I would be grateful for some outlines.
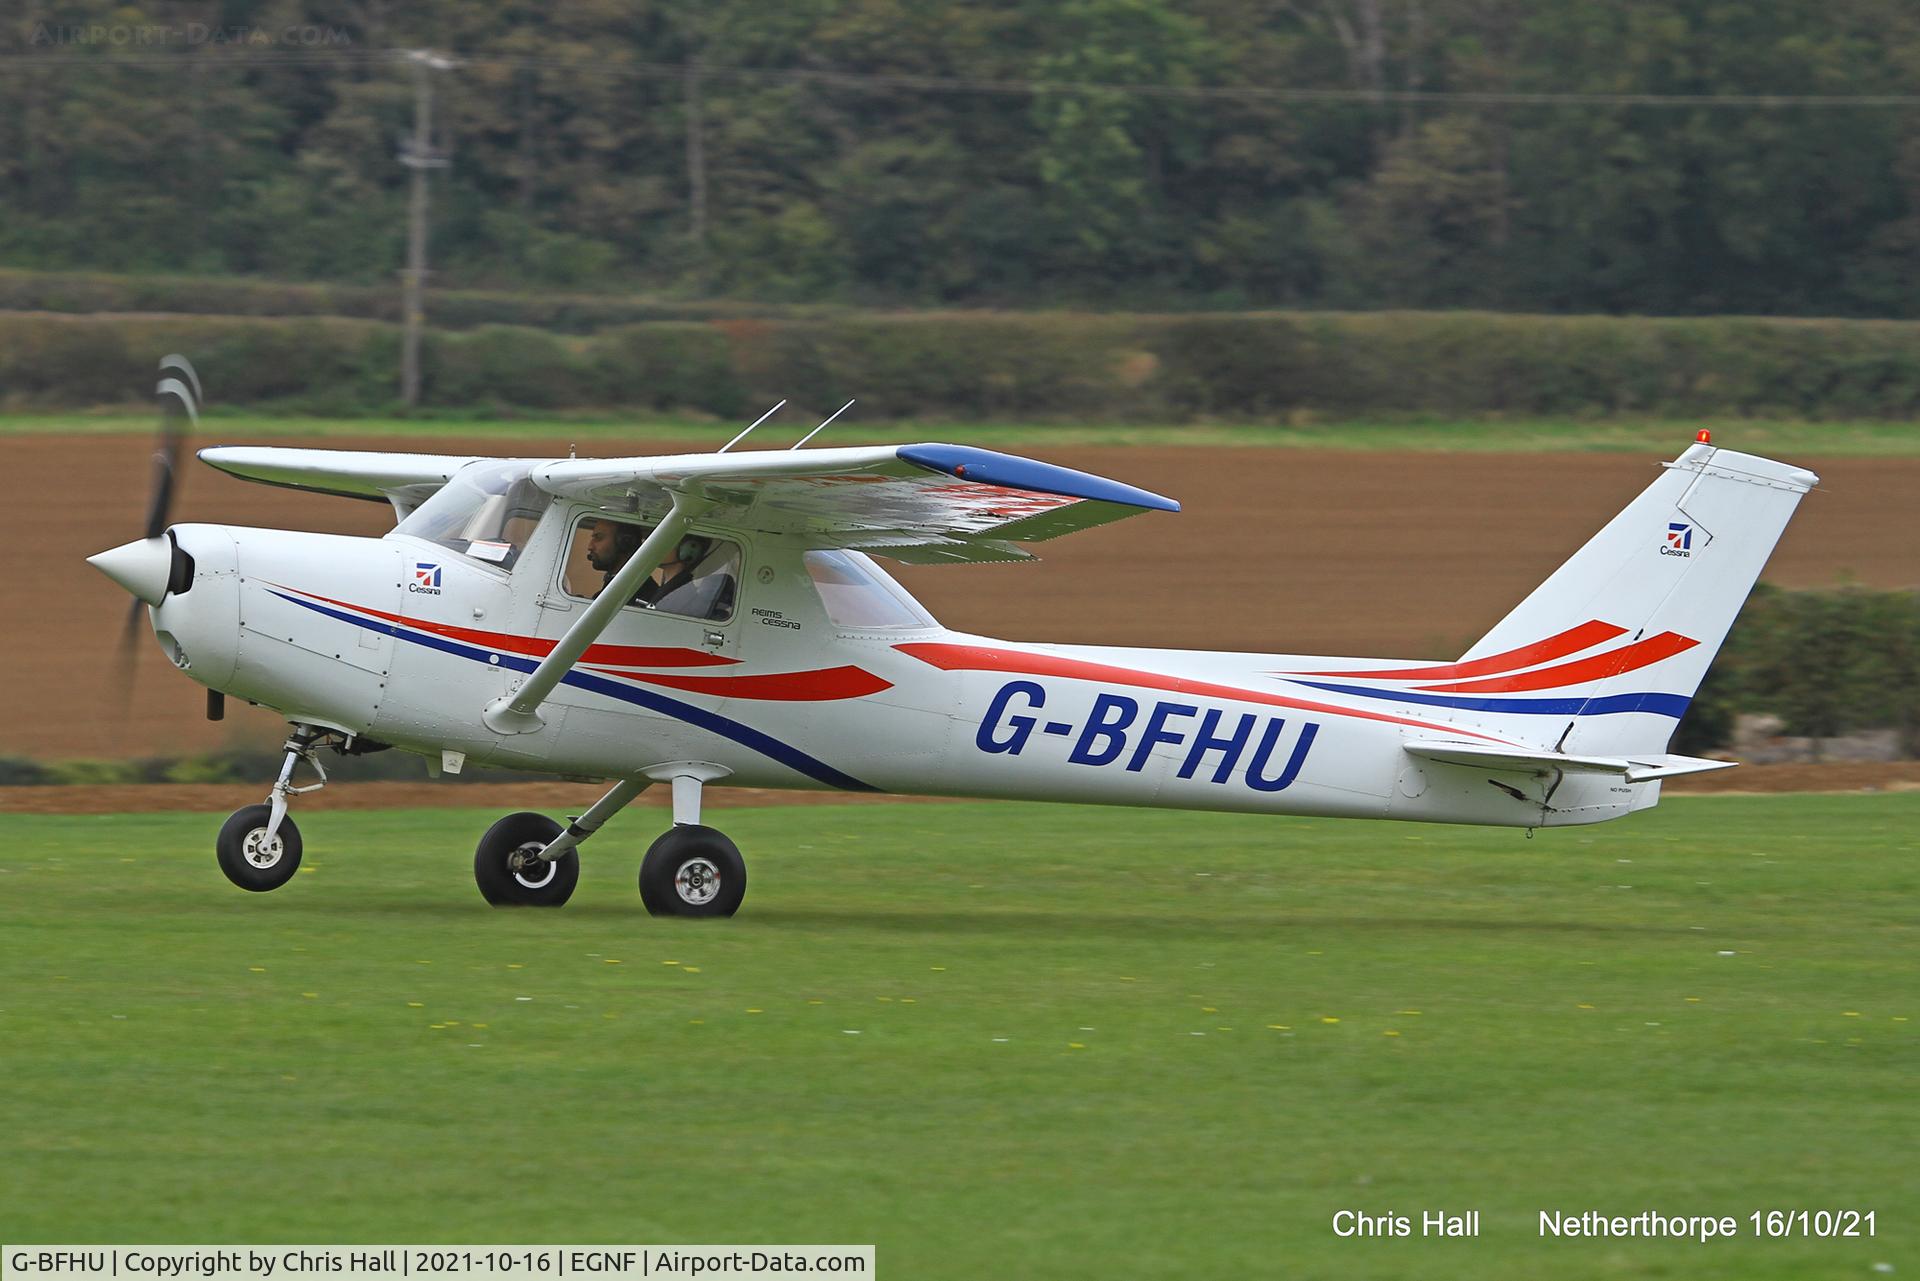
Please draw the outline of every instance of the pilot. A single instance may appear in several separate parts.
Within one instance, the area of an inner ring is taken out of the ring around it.
[[[638,548],[643,540],[645,531],[635,525],[604,519],[596,519],[591,524],[586,556],[590,566],[606,575],[603,583],[609,582]]]
[[[711,540],[695,535],[686,535],[666,552],[665,558],[635,592],[631,604],[649,606],[692,582],[692,569],[710,552]],[[591,527],[586,553],[589,564],[604,575],[602,591],[638,549],[649,531],[628,523],[599,518]]]
[[[692,582],[692,570],[708,553],[711,547],[711,540],[697,535],[687,535],[679,539],[647,581],[643,582],[635,596],[635,603],[651,605],[661,601]]]

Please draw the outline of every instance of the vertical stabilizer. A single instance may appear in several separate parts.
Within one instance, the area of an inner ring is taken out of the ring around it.
[[[1424,688],[1473,704],[1471,718],[1571,753],[1662,752],[1802,496],[1819,480],[1813,472],[1700,443],[1686,450],[1658,479],[1461,658],[1454,671],[1473,676]]]

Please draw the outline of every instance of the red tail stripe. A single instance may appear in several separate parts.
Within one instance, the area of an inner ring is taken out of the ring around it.
[[[1348,678],[1449,679],[1489,675],[1566,657],[1624,634],[1627,629],[1597,620],[1592,620],[1541,641],[1498,654],[1458,663],[1412,668],[1354,671],[1333,671],[1289,673],[1293,675]]]
[[[1473,693],[1485,693],[1547,689],[1599,680],[1648,666],[1696,646],[1698,642],[1669,630],[1604,654],[1524,673],[1484,680],[1420,686],[1421,691]]]
[[[412,618],[287,587],[318,600],[422,631],[489,648],[542,659],[554,648],[555,640],[520,636]],[[596,644],[587,649],[580,661],[600,665],[656,667],[699,667],[737,664],[739,660],[689,648]]]
[[[778,701],[824,701],[856,698],[880,692],[892,687],[892,683],[859,667],[843,666],[806,672],[734,676],[710,676],[617,672],[602,668],[598,669],[649,684],[720,697]]]
[[[1506,744],[1511,741],[1453,725],[1413,719],[1146,671],[1029,652],[935,642],[897,644],[894,648],[943,670],[973,670],[1082,679],[1187,694],[1430,729]]]

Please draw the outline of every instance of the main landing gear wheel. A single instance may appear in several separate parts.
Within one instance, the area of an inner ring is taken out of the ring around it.
[[[568,901],[577,884],[579,869],[578,854],[570,850],[554,861],[541,859],[540,852],[564,829],[549,816],[532,812],[518,812],[499,819],[485,832],[477,847],[474,866],[475,880],[484,898],[494,906],[559,906]]]
[[[266,838],[272,811],[270,805],[263,803],[248,806],[234,812],[222,827],[215,844],[220,869],[232,883],[247,891],[264,892],[279,888],[294,876],[300,864],[303,848],[300,833],[290,817],[284,817],[271,840]]]
[[[639,890],[648,913],[657,916],[730,917],[738,910],[746,889],[746,865],[736,845],[714,828],[687,823],[671,829],[654,842],[646,854],[639,875]]]

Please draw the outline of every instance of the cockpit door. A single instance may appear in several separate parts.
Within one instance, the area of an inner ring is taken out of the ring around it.
[[[736,663],[746,549],[736,537],[716,533],[689,535],[675,550],[675,558],[641,588],[641,598],[620,611],[577,666],[584,671],[643,688],[669,689],[676,677],[699,673],[716,674]],[[572,514],[557,565],[538,600],[537,636],[550,642],[563,636],[649,531],[647,526],[583,509]]]

